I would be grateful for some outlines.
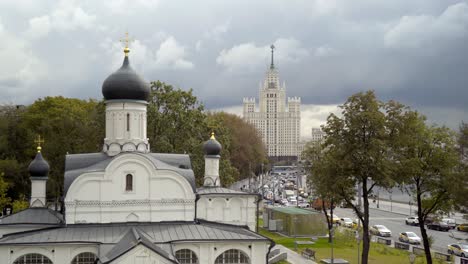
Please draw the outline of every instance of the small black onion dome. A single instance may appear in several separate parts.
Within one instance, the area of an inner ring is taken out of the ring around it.
[[[28,168],[28,170],[30,174],[30,176],[35,177],[47,177],[48,175],[50,166],[49,165],[43,158],[41,152],[38,152],[35,157],[35,158],[30,164]]]
[[[142,100],[147,101],[149,97],[150,92],[150,88],[148,83],[146,82],[133,70],[129,64],[129,60],[128,56],[125,56],[123,63],[120,69],[108,76],[104,82],[102,86],[102,92],[105,100],[121,99],[138,100]]]
[[[214,134],[215,133],[212,133],[211,138],[204,143],[203,148],[205,155],[220,155],[222,148],[221,144],[215,139]]]

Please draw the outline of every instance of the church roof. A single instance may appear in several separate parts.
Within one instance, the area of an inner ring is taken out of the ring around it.
[[[60,213],[55,211],[48,208],[32,207],[7,216],[0,219],[0,225],[10,225],[27,224],[29,225],[34,224],[55,225],[63,223],[63,217]]]
[[[133,100],[140,100],[147,101],[149,97],[150,91],[150,85],[137,74],[130,65],[128,56],[125,56],[122,66],[118,70],[107,77],[102,86],[102,94],[106,100],[124,99]]]
[[[133,227],[143,232],[152,243],[165,243],[185,241],[217,241],[221,240],[232,241],[270,241],[269,239],[249,230],[245,227],[231,225],[205,221],[199,222],[168,222],[146,223],[120,223],[98,224],[71,224],[55,228],[51,228],[10,234],[3,237],[0,241],[0,245],[25,244],[45,244],[68,243],[86,243],[109,244],[118,244]]]
[[[161,247],[152,243],[148,235],[143,232],[138,228],[132,227],[123,237],[104,257],[99,259],[104,263],[110,263],[132,249],[141,244],[163,257],[174,263],[178,263],[174,256],[173,256],[169,247],[168,251],[166,247]]]
[[[129,153],[124,152],[114,156],[109,156],[104,153],[91,153],[66,155],[65,165],[64,188],[64,196],[73,182],[81,175],[85,173],[103,171],[113,159],[122,155],[128,155]],[[192,187],[194,192],[196,188],[195,177],[191,168],[191,164],[189,156],[184,154],[147,153],[131,152],[131,154],[144,156],[158,169],[174,171],[186,178]]]
[[[197,189],[197,194],[202,195],[217,194],[221,194],[240,195],[251,195],[255,196],[258,194],[254,194],[235,190],[219,187],[216,186],[210,187],[205,186]]]

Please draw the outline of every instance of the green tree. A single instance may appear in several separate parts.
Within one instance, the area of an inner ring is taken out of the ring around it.
[[[384,109],[384,104],[377,99],[373,91],[353,95],[341,106],[342,112],[342,117],[332,114],[328,117],[327,122],[323,129],[326,134],[326,139],[323,147],[329,152],[330,164],[334,164],[336,172],[334,176],[335,182],[340,184],[335,192],[350,205],[363,225],[363,240],[362,263],[367,264],[370,244],[369,229],[369,197],[375,186],[390,187],[392,183],[391,172],[391,157],[388,147],[387,141],[389,134],[386,116]],[[356,203],[355,187],[358,186],[359,198]]]
[[[223,112],[219,112],[215,113],[209,113],[207,119],[208,126],[216,133],[214,134],[222,136],[217,140],[223,145],[223,147],[221,159],[228,159],[233,168],[226,168],[226,173],[230,173],[227,178],[231,178],[231,182],[226,181],[225,185],[249,177],[257,168],[261,168],[261,164],[266,164],[268,161],[265,147],[255,127],[245,121],[241,118],[235,115]]]
[[[455,191],[460,185],[460,176],[457,169],[459,166],[459,155],[455,146],[455,136],[448,128],[432,126],[430,127],[425,124],[425,117],[420,115],[416,112],[409,112],[399,125],[400,136],[394,140],[393,150],[397,164],[398,171],[397,172],[399,183],[406,187],[416,200],[417,204],[417,214],[425,251],[427,264],[432,264],[432,258],[430,250],[430,239],[427,234],[424,224],[429,215],[444,212],[448,212],[452,210],[454,203],[453,204]]]
[[[151,82],[151,90],[148,108],[148,136],[151,146],[152,152],[169,153],[183,153],[190,154],[193,168],[198,184],[202,182],[204,173],[203,166],[204,161],[202,147],[203,142],[209,139],[209,135],[206,131],[206,116],[204,112],[204,107],[193,94],[192,90],[185,91],[180,89],[174,89],[172,86],[159,81]]]
[[[25,198],[23,194],[18,200],[14,200],[12,204],[13,209],[13,213],[15,213],[23,210],[28,208],[29,207],[29,203],[26,198]]]
[[[51,167],[47,184],[48,196],[57,199],[62,195],[65,155],[69,153],[82,153],[97,152],[102,149],[102,141],[104,137],[104,117],[103,104],[93,100],[84,100],[59,97],[47,97],[37,100],[31,105],[27,107],[21,117],[22,126],[28,131],[27,141],[22,143],[28,146],[27,165],[34,158],[35,152],[35,147],[34,139],[37,135],[41,135],[45,139],[45,143],[42,152],[44,157],[49,163]]]
[[[336,159],[333,152],[328,149],[323,149],[321,142],[311,142],[307,144],[303,154],[304,159],[307,160],[308,166],[308,181],[315,198],[321,200],[322,204],[322,210],[325,216],[327,224],[329,236],[329,243],[332,243],[333,239],[333,230],[334,226],[333,219],[333,212],[335,205],[341,203],[343,199],[339,192],[342,190],[340,183],[335,180],[341,172],[339,167],[335,165]],[[355,193],[353,192],[346,196],[352,197]]]
[[[461,160],[459,170],[459,175],[461,184],[459,185],[457,189],[453,190],[456,196],[456,200],[455,203],[458,210],[462,207],[468,208],[468,199],[466,199],[466,193],[468,193],[468,124],[463,122],[462,123],[459,128],[458,141],[458,146]]]
[[[8,183],[4,181],[3,176],[4,178],[4,172],[0,173],[0,209],[2,209],[11,202],[11,198],[7,196],[8,184]]]

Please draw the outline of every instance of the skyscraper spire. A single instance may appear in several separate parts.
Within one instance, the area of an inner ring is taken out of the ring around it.
[[[273,44],[270,46],[271,50],[271,62],[270,69],[274,69],[274,52],[275,46]]]

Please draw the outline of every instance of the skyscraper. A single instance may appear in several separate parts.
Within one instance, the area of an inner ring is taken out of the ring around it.
[[[267,148],[268,156],[274,160],[296,160],[300,155],[304,146],[300,141],[300,109],[301,101],[300,97],[288,97],[286,101],[286,88],[285,83],[280,84],[278,71],[274,64],[274,51],[275,47],[271,45],[271,63],[264,80],[260,85],[259,90],[259,106],[257,112],[255,98],[243,98],[243,116],[246,121],[254,125],[260,133],[263,140]]]

